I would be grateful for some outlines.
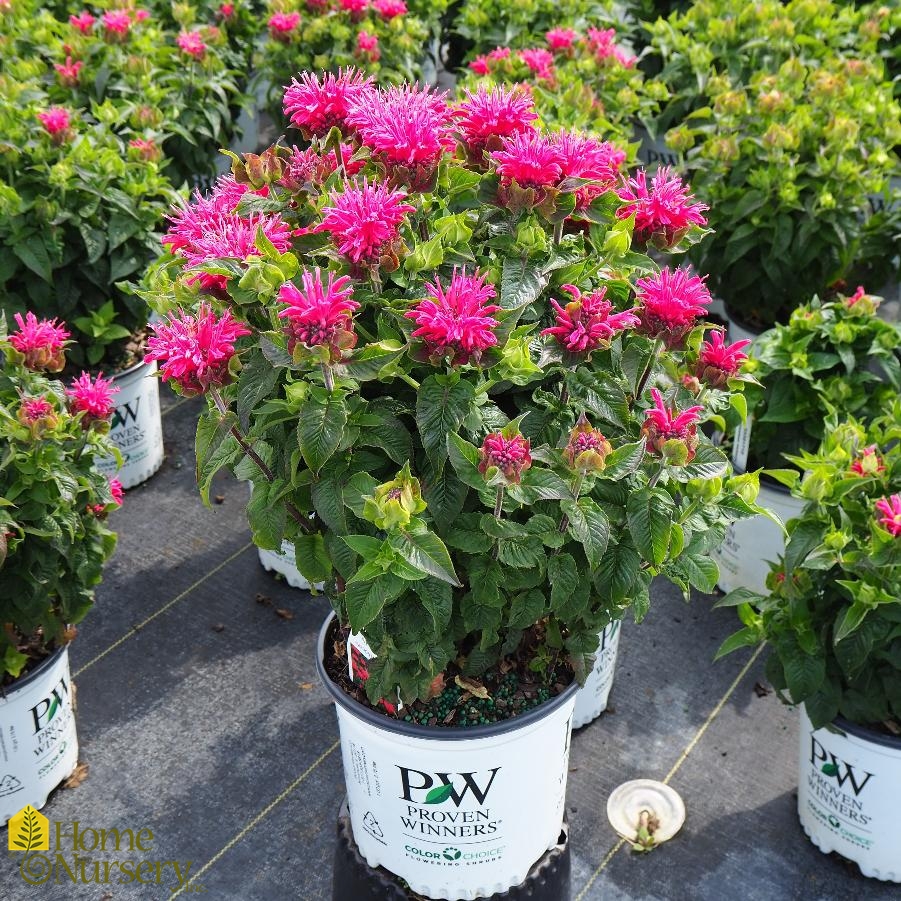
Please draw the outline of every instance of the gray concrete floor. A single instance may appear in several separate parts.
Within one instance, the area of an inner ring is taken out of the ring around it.
[[[344,791],[334,710],[315,675],[314,642],[328,602],[289,588],[261,569],[244,520],[245,491],[223,475],[212,493],[223,499],[210,510],[201,506],[193,481],[193,425],[198,402],[173,403],[170,396],[164,420],[168,460],[151,482],[130,492],[115,521],[121,540],[93,609],[72,648],[72,669],[78,689],[78,731],[88,777],[76,788],[56,790],[44,811],[51,821],[93,828],[152,829],[152,851],[137,859],[190,862],[195,892],[170,892],[177,881],[171,868],[161,871],[161,884],[73,885],[63,870],[41,885],[24,884],[17,852],[0,858],[0,900],[107,901],[203,896],[213,899],[329,901],[335,818]],[[741,901],[899,899],[901,889],[863,879],[856,868],[813,848],[798,826],[795,810],[797,717],[771,694],[758,696],[764,657],[745,652],[714,665],[713,651],[736,626],[732,611],[712,611],[710,598],[698,596],[687,606],[670,586],[657,584],[651,612],[643,625],[626,624],[609,712],[574,736],[569,783],[569,817],[572,828],[573,901]],[[689,817],[679,837],[651,854],[637,856],[621,845],[605,820],[606,797],[616,784],[639,776],[667,778],[685,799]],[[117,857],[83,854],[89,862]]]

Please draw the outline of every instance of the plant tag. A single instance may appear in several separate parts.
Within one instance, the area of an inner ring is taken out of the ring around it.
[[[347,653],[349,674],[350,680],[363,684],[368,678],[368,661],[374,659],[376,655],[362,634],[350,632],[347,642]],[[379,702],[388,713],[394,714],[403,708],[399,693],[396,704],[383,699]]]
[[[732,453],[732,459],[735,470],[740,473],[744,473],[747,467],[747,463],[750,441],[750,437],[753,419],[749,413],[746,423],[740,423],[735,432]]]

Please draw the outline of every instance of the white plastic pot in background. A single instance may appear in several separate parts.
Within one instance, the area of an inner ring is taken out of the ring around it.
[[[798,810],[802,827],[813,843],[824,853],[834,852],[856,863],[865,876],[901,884],[901,831],[897,817],[901,809],[901,738],[880,733],[838,719],[830,728],[814,729],[802,705],[800,737]]]
[[[115,460],[111,458],[99,462],[100,469],[108,475],[117,477],[125,489],[134,487],[145,481],[158,471],[163,462],[164,454],[158,380],[156,376],[157,365],[155,361],[149,364],[139,363],[125,371],[113,376],[114,383],[121,390],[114,396],[115,410],[111,425],[110,438],[123,456],[123,465],[118,470]]]
[[[284,577],[286,581],[291,587],[308,590],[312,587],[310,582],[301,574],[296,565],[296,553],[294,545],[290,542],[283,540],[281,552],[259,549],[259,560],[265,570],[278,573]],[[324,584],[320,583],[314,587],[318,590],[322,590]]]
[[[637,153],[638,161],[645,167],[667,166],[674,167],[679,165],[679,153],[666,145],[662,137],[652,138],[643,126],[636,126],[634,140],[640,143]]]
[[[407,882],[412,891],[429,898],[470,900],[504,891],[522,882],[535,862],[557,842],[563,819],[575,684],[560,695],[513,719],[476,727],[427,727],[386,716],[356,702],[328,677],[323,666],[326,635],[334,617],[329,617],[320,633],[317,660],[320,678],[336,703],[346,785],[353,832],[363,857],[371,867],[382,866]]]
[[[600,644],[596,654],[594,666],[585,683],[577,692],[573,718],[573,729],[581,728],[591,722],[606,710],[614,676],[622,621],[618,620],[609,624],[600,635]]]
[[[78,759],[78,751],[69,666],[68,648],[62,648],[7,688],[0,696],[0,826],[27,805],[40,809],[45,805],[49,793],[75,770]]]

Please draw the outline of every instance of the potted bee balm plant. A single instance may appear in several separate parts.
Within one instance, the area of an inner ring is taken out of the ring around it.
[[[536,131],[528,99],[502,88],[475,93],[457,106],[417,85],[379,90],[347,71],[336,77],[305,74],[288,89],[284,103],[311,146],[281,147],[233,160],[232,177],[174,219],[180,248],[154,267],[146,293],[164,316],[150,341],[151,355],[177,390],[209,399],[197,431],[197,469],[202,494],[223,465],[254,485],[247,512],[256,543],[274,551],[288,538],[305,579],[322,583],[335,611],[320,632],[319,671],[337,705],[354,837],[370,866],[382,865],[428,898],[474,898],[514,886],[558,839],[563,815],[570,729],[578,684],[591,671],[601,631],[631,608],[639,620],[648,610],[651,578],[661,573],[686,589],[713,590],[718,572],[708,555],[733,517],[753,515],[756,475],[730,479],[728,459],[701,434],[700,423],[729,406],[742,378],[700,319],[710,298],[702,279],[676,267],[659,269],[643,252],[645,242],[677,251],[695,235],[685,220],[645,192],[624,200],[596,174],[606,170],[606,148],[589,136]],[[508,133],[495,142],[498,120]]]
[[[54,321],[40,320],[31,313],[15,316],[18,328],[8,335],[6,319],[0,314],[0,444],[3,448],[3,465],[0,469],[0,656],[0,748],[3,756],[4,789],[0,801],[0,825],[28,804],[42,808],[50,791],[71,774],[79,760],[67,647],[76,634],[76,625],[90,609],[103,566],[115,547],[115,536],[106,526],[107,514],[122,502],[122,486],[103,475],[97,463],[117,454],[108,437],[113,406],[111,381],[84,373],[67,387],[45,374],[63,370],[68,330]]]
[[[901,405],[896,400],[883,420],[866,426],[829,420],[825,440],[818,453],[789,458],[807,473],[795,495],[808,500],[802,514],[791,523],[784,558],[770,571],[768,596],[737,588],[720,603],[737,606],[744,627],[725,642],[719,654],[765,640],[773,647],[767,672],[775,687],[801,708],[798,808],[803,830],[824,853],[836,852],[857,863],[865,876],[901,883],[901,841],[897,827],[897,812],[901,803],[901,599],[901,446],[898,442]]]

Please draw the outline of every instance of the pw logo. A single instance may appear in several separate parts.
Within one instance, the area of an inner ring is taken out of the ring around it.
[[[844,788],[846,782],[848,783],[855,796],[859,796],[874,774],[864,771],[863,775],[859,772],[855,772],[854,768],[827,750],[812,734],[810,760],[811,765],[819,769],[825,776],[835,778],[840,788]]]
[[[30,805],[26,805],[23,809],[13,816],[8,822],[8,847],[10,851],[26,851],[49,850],[49,820]]]
[[[128,425],[130,419],[132,423],[137,423],[141,397],[137,397],[134,401],[134,409],[132,409],[131,402],[126,403],[115,408],[115,412],[111,424],[111,430],[124,427]]]
[[[489,777],[483,777],[484,789],[478,784],[476,772],[450,774],[446,773],[431,774],[399,766],[402,784],[402,799],[408,802],[432,805],[442,803],[450,799],[458,808],[468,792],[472,793],[480,805],[484,805],[485,801],[500,767],[491,769]],[[413,797],[413,792],[425,792],[424,796]],[[462,787],[459,791],[454,782],[456,778],[458,786],[462,779]]]

